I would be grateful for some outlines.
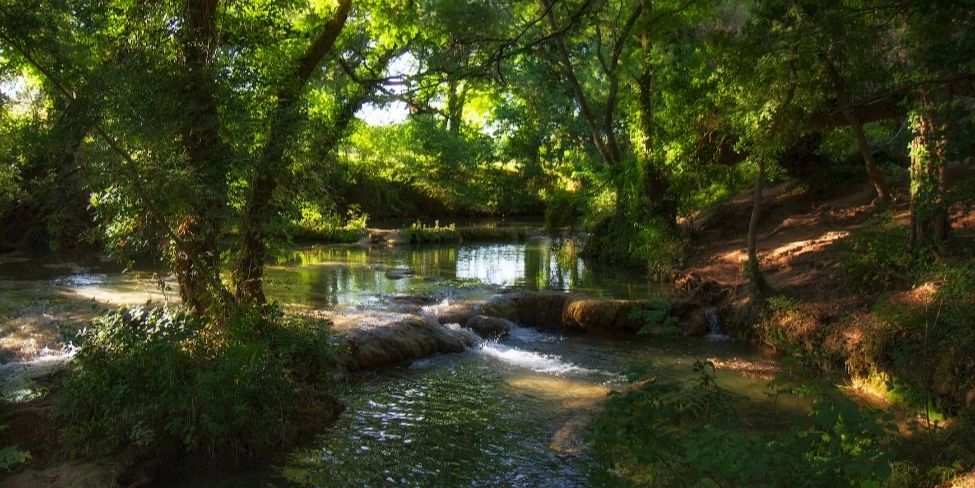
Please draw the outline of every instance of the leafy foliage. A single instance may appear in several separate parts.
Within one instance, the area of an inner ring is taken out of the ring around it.
[[[897,284],[910,284],[915,270],[914,257],[908,244],[908,230],[903,226],[896,224],[888,212],[874,217],[864,228],[849,239],[841,256],[841,263],[848,279],[852,285],[862,291],[878,291]]]
[[[332,372],[325,328],[321,324],[293,319],[272,312],[269,318],[249,314],[235,317],[226,343],[214,345],[210,324],[179,309],[137,308],[110,312],[99,318],[80,334],[81,349],[61,387],[57,408],[67,446],[84,455],[102,455],[125,449],[151,453],[170,452],[173,448],[212,453],[229,451],[246,456],[288,440],[303,409],[331,408],[326,390]],[[255,327],[259,326],[262,334],[251,336]]]
[[[887,421],[863,410],[850,400],[816,396],[809,417],[782,431],[767,433],[748,424],[737,410],[735,398],[715,383],[712,364],[699,361],[694,365],[699,379],[688,383],[650,380],[636,383],[637,387],[612,397],[593,428],[592,438],[597,464],[592,479],[600,486],[878,486],[891,475],[890,459],[883,443],[892,428]]]
[[[20,450],[15,446],[4,446],[0,448],[0,471],[9,471],[13,468],[30,460],[31,456],[29,452]],[[7,427],[6,425],[0,425],[0,435]]]

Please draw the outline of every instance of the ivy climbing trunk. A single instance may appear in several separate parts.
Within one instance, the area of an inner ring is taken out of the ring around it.
[[[183,303],[200,316],[208,314],[218,297],[224,291],[220,278],[220,253],[216,242],[224,215],[228,167],[219,133],[218,110],[214,94],[213,65],[218,43],[216,29],[217,0],[188,0],[183,6],[184,24],[181,31],[181,51],[179,61],[185,66],[182,96],[184,112],[180,130],[181,142],[186,152],[189,169],[195,179],[199,194],[191,202],[178,224],[173,245],[173,269]]]
[[[937,254],[944,254],[944,244],[948,236],[950,225],[945,198],[946,187],[945,166],[947,155],[947,119],[944,108],[944,98],[940,90],[922,90],[917,110],[911,117],[914,138],[910,146],[911,163],[910,167],[911,223],[911,245],[916,251],[929,244]]]

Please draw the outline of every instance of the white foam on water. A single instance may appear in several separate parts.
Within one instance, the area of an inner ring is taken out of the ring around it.
[[[703,310],[709,323],[708,332],[704,337],[705,340],[715,342],[729,341],[733,338],[722,329],[720,317],[714,307],[707,307]]]
[[[27,361],[0,364],[0,395],[10,400],[15,400],[29,394],[30,384],[33,379],[51,374],[64,367],[76,355],[77,349],[74,345],[69,345],[60,350],[43,349],[40,355]]]
[[[583,368],[563,360],[557,356],[528,351],[502,344],[496,341],[485,341],[474,350],[475,353],[498,360],[511,365],[525,368],[537,372],[557,375],[573,373],[598,373],[598,371]]]
[[[467,347],[472,348],[477,346],[483,342],[483,339],[476,333],[472,330],[462,326],[457,323],[448,323],[443,326],[449,330],[464,343]]]
[[[450,298],[444,298],[443,300],[437,303],[429,305],[419,307],[425,312],[435,315],[447,309],[450,305]]]
[[[561,337],[539,331],[536,329],[525,327],[515,325],[511,327],[509,335],[510,338],[518,342],[526,343],[539,342],[557,342],[561,340]]]

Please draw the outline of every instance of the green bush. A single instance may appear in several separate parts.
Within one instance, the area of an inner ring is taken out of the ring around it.
[[[231,319],[226,333],[214,334],[212,325],[188,315],[181,309],[137,308],[110,312],[92,322],[80,337],[81,348],[62,384],[57,409],[67,447],[82,455],[102,455],[126,449],[152,454],[178,450],[233,453],[247,455],[288,441],[294,431],[300,408],[328,407],[331,403],[327,391],[331,357],[326,341],[326,330],[321,324],[286,318],[273,309],[260,313],[249,313]]]
[[[645,267],[654,277],[663,277],[682,263],[685,256],[687,240],[677,228],[658,218],[640,220],[619,214],[604,219],[594,227],[583,249],[583,255],[598,261],[620,264],[637,267]]]
[[[890,397],[903,405],[929,413],[933,410],[943,413],[956,414],[965,408],[967,392],[975,390],[975,330],[972,326],[975,315],[975,264],[942,264],[934,266],[919,275],[922,280],[930,283],[936,290],[931,297],[919,297],[920,303],[910,299],[886,299],[879,302],[874,311],[874,323],[869,324],[868,340],[856,351],[851,364],[858,365],[858,369],[850,372],[859,377],[879,376],[886,379],[886,388]]]
[[[439,221],[435,221],[434,226],[429,226],[417,220],[409,227],[402,231],[411,244],[447,243],[460,242],[461,236],[458,232],[455,224],[451,224],[447,226],[440,226]]]
[[[544,215],[545,220],[544,225],[546,233],[551,236],[557,236],[564,230],[568,229],[570,232],[574,230],[582,216],[582,212],[581,207],[583,204],[575,193],[559,190],[552,193],[548,200]]]
[[[596,464],[591,477],[596,486],[797,486],[879,486],[891,473],[890,460],[882,442],[891,435],[889,419],[870,414],[848,399],[816,397],[811,415],[790,428],[772,432],[751,427],[736,408],[737,399],[713,382],[713,365],[699,361],[695,367],[700,376],[698,382],[647,381],[625,393],[613,395],[594,425],[591,438]]]
[[[290,234],[295,239],[299,241],[306,241],[340,243],[355,243],[367,234],[368,215],[362,212],[356,207],[350,208],[343,223],[340,216],[323,214],[319,207],[307,204],[302,206],[299,217],[292,227]]]
[[[0,472],[9,471],[15,467],[30,460],[31,456],[29,452],[23,451],[17,448],[17,446],[6,446],[0,443],[0,468]],[[8,426],[0,424],[0,435]]]
[[[890,214],[886,213],[877,216],[867,223],[862,230],[853,235],[845,244],[840,257],[840,262],[847,278],[853,287],[864,292],[885,290],[895,286],[909,284],[914,278],[916,269],[913,256],[909,246],[909,235],[907,227],[894,222]]]

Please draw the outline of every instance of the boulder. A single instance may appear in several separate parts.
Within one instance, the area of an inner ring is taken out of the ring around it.
[[[648,301],[625,300],[610,300],[576,299],[567,303],[562,314],[562,320],[563,327],[573,329],[580,329],[592,331],[637,333],[643,326],[645,321],[638,317],[630,317],[633,309],[641,309],[650,306]]]
[[[481,314],[482,304],[474,302],[458,302],[434,307],[433,312],[438,322],[444,324],[451,323],[466,324],[469,319],[473,316]]]
[[[451,353],[462,352],[465,348],[464,342],[455,334],[445,327],[432,323],[423,317],[416,315],[386,313],[384,319],[377,321],[375,317],[366,317],[362,319],[363,327],[351,327],[341,340],[346,349],[346,354],[341,359],[348,370],[358,370],[409,363],[415,360],[438,353]]]
[[[696,308],[686,316],[686,318],[679,321],[682,335],[693,337],[701,337],[708,334],[710,327],[709,320],[705,311],[703,308]]]
[[[679,330],[684,336],[695,337],[700,337],[705,335],[709,332],[710,324],[704,305],[695,299],[685,299],[676,301],[670,304],[668,312],[672,316],[678,319],[679,326]]]
[[[482,337],[492,339],[505,338],[509,333],[514,324],[508,320],[501,318],[482,315],[477,315],[470,318],[465,324],[466,327],[472,330]]]
[[[518,292],[504,294],[489,301],[483,308],[483,313],[487,315],[505,318],[529,326],[541,328],[562,328],[562,312],[566,304],[574,295],[557,292]]]
[[[385,276],[387,279],[396,280],[414,276],[415,272],[411,269],[405,268],[393,268],[386,271]]]

